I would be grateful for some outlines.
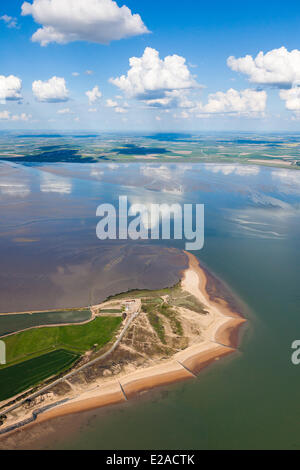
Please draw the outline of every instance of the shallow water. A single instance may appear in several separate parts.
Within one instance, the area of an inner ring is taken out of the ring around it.
[[[174,248],[167,249],[153,246],[148,243],[134,243],[130,241],[106,241],[101,243],[96,236],[96,226],[99,220],[96,216],[97,206],[104,202],[113,202],[118,198],[115,185],[82,179],[58,176],[35,168],[0,163],[0,257],[1,261],[0,282],[0,312],[4,313],[69,308],[78,308],[99,303],[108,296],[134,288],[147,288],[152,289],[175,284],[179,280],[180,272],[186,265],[185,257]],[[68,169],[77,169],[77,165],[67,165]],[[133,188],[130,192],[134,198],[137,191]],[[106,168],[102,165],[98,165],[100,173]],[[81,165],[83,173],[89,165]],[[94,164],[91,168],[94,176],[96,171]],[[128,193],[127,189],[123,188],[121,194]]]
[[[0,316],[0,337],[15,332],[20,331],[38,326],[70,324],[77,324],[89,321],[92,317],[91,310],[71,310],[69,311],[45,312],[31,314],[3,315]]]
[[[198,255],[211,270],[228,284],[247,306],[244,311],[249,321],[238,353],[217,363],[201,373],[197,380],[145,395],[135,402],[120,407],[96,411],[53,421],[14,438],[9,445],[29,448],[128,449],[181,449],[300,448],[300,413],[298,401],[300,386],[300,368],[291,364],[291,343],[300,337],[300,296],[299,292],[300,240],[299,210],[300,206],[300,173],[296,171],[234,165],[146,165],[132,164],[124,166],[95,165],[93,170],[84,165],[55,165],[51,167],[52,188],[69,185],[66,191],[47,193],[47,216],[39,212],[34,214],[39,222],[26,225],[28,210],[36,200],[32,187],[40,194],[42,182],[48,172],[35,168],[27,168],[29,193],[22,200],[20,195],[4,195],[4,204],[6,219],[10,221],[1,237],[1,251],[17,249],[19,254],[27,252],[29,244],[13,242],[16,237],[36,237],[44,241],[56,231],[56,243],[50,244],[48,249],[49,257],[57,248],[62,257],[67,244],[78,249],[78,265],[80,265],[80,246],[72,241],[77,228],[78,239],[84,240],[95,228],[95,206],[103,201],[109,202],[121,194],[127,194],[131,201],[149,202],[193,202],[206,203],[206,232],[205,248]],[[2,277],[12,291],[7,293],[6,306],[18,281],[20,286],[24,279],[23,260],[30,254],[25,254],[19,264],[11,259],[10,278]],[[16,214],[21,213],[22,224],[13,224],[11,215],[14,210]],[[98,277],[105,283],[110,271],[108,267]],[[163,252],[163,248],[151,243],[147,248]],[[124,278],[116,270],[113,275],[116,282]],[[170,241],[167,246],[183,248],[182,244]],[[88,244],[82,243],[83,249],[89,259]],[[66,206],[73,209],[61,220]],[[49,266],[41,265],[39,273],[48,271]],[[138,268],[129,264],[130,274]],[[130,281],[138,278],[140,273],[136,271],[136,278],[133,273]],[[61,279],[67,277],[68,271],[63,271]],[[126,181],[127,187],[121,186],[120,181]],[[50,222],[51,217],[56,217],[56,222]],[[163,283],[170,281],[161,277]],[[73,255],[70,248],[70,261]]]

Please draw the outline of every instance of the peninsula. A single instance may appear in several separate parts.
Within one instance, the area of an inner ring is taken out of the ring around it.
[[[26,346],[33,358],[26,361],[15,358],[14,365],[7,364],[6,368],[0,368],[0,375],[33,360],[39,360],[37,373],[43,371],[39,382],[13,396],[8,396],[0,402],[0,435],[4,436],[19,429],[60,416],[76,413],[114,404],[119,404],[151,389],[180,381],[195,379],[199,372],[213,362],[236,351],[238,345],[239,329],[246,321],[223,293],[218,281],[200,265],[198,259],[188,252],[188,267],[182,274],[181,282],[174,287],[157,291],[136,291],[115,296],[102,304],[91,307],[91,318],[78,325],[40,326],[4,337],[19,351]],[[69,355],[62,369],[49,368],[49,354]],[[34,350],[33,342],[43,332],[49,339],[45,346],[48,358],[42,350]]]

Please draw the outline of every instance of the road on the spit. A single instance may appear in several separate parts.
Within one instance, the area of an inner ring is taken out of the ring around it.
[[[8,413],[13,411],[23,405],[27,400],[31,400],[46,392],[55,386],[69,379],[80,372],[89,367],[97,363],[102,360],[106,359],[110,354],[112,354],[119,345],[132,323],[137,318],[140,313],[140,309],[132,315],[127,323],[124,328],[124,329],[117,340],[111,348],[107,352],[77,369],[57,380],[48,385],[37,392],[27,397],[22,401],[21,401],[2,412],[2,414],[0,410],[0,416]]]

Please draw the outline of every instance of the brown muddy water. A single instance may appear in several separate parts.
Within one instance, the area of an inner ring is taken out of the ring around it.
[[[213,273],[226,282],[247,307],[245,312],[248,322],[238,353],[213,365],[201,373],[197,380],[149,393],[130,403],[116,407],[62,418],[0,440],[0,448],[77,449],[300,449],[300,412],[299,408],[300,368],[291,364],[292,343],[300,337],[300,297],[299,293],[300,259],[300,171],[228,164],[132,164],[69,165],[65,164],[34,167],[0,166],[0,256],[1,264],[0,287],[0,311],[7,311],[84,306],[115,292],[138,287],[154,288],[175,283],[185,262],[181,254],[184,244],[172,241],[156,244],[115,243],[102,245],[95,237],[97,204],[115,202],[120,195],[127,195],[131,202],[154,203],[205,203],[205,248],[197,255]]]

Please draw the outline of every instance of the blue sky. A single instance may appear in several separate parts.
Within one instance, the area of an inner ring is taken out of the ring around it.
[[[61,7],[57,8],[56,0],[29,0],[21,16],[23,1],[12,0],[1,3],[0,12],[1,69],[0,90],[0,129],[77,129],[107,131],[226,130],[299,130],[300,114],[300,43],[299,39],[300,5],[295,2],[222,1],[206,2],[193,0],[177,1],[123,0],[115,3],[110,0],[59,0]],[[22,85],[10,96],[12,85],[11,76],[22,80]],[[130,57],[143,59],[128,75]],[[170,67],[166,57],[175,55],[184,58],[185,63],[175,58]],[[81,15],[75,12],[85,2],[85,12]],[[236,61],[229,67],[226,60],[232,55]],[[262,61],[254,61],[261,50],[264,54]],[[126,81],[109,82],[111,78],[117,79],[123,75]],[[64,84],[55,81],[47,82],[54,77],[64,80]],[[113,24],[109,13],[113,3]],[[93,91],[90,103],[86,91]],[[146,69],[150,61],[153,65],[153,70]],[[119,10],[125,4],[130,10]],[[33,82],[39,82],[33,93]],[[243,58],[250,55],[251,63]],[[52,88],[59,94],[54,97]],[[91,17],[94,23],[90,26]]]

